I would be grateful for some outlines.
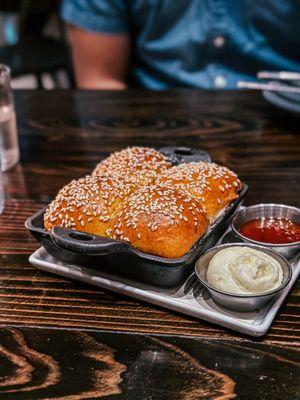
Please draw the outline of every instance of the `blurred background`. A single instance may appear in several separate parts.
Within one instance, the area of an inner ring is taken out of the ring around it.
[[[61,14],[61,0],[0,0],[0,63],[11,67],[13,89],[36,89],[75,88],[75,82],[69,43],[73,42],[73,56],[76,73],[77,87],[85,89],[124,89],[128,87],[144,87],[150,89],[166,89],[176,87],[194,87],[208,89],[226,89],[249,88],[263,90],[267,100],[278,106],[299,113],[300,91],[299,21],[300,15],[300,3],[292,0],[266,0],[258,2],[229,0],[221,2],[213,0],[202,1],[142,0],[129,2],[125,0],[64,0]],[[274,87],[274,79],[285,86]],[[71,26],[68,39],[66,24]],[[221,3],[228,6],[220,7]]]
[[[39,88],[49,89],[58,88],[70,88],[74,87],[74,82],[69,47],[66,40],[66,32],[63,23],[59,17],[59,12],[60,0],[0,0],[0,59],[2,63],[10,66],[12,74],[12,88],[34,89]]]

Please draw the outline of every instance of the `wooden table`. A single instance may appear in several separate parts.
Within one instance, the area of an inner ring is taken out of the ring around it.
[[[0,277],[0,399],[65,399],[72,400],[93,398],[120,399],[227,399],[236,397],[243,399],[300,399],[299,372],[299,284],[294,287],[267,335],[261,339],[251,339],[223,328],[83,284],[38,271],[28,263],[28,257],[38,246],[23,227],[25,219],[46,204],[66,182],[90,172],[95,163],[112,151],[130,145],[149,145],[154,146],[179,145],[200,147],[210,152],[213,159],[235,170],[250,187],[246,203],[275,202],[300,206],[300,120],[270,107],[257,93],[181,91],[159,93],[143,91],[113,92],[23,91],[15,93],[18,116],[22,163],[5,175],[8,195],[5,212],[0,218]]]

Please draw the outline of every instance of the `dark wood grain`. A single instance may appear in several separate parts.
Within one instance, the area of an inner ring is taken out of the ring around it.
[[[160,333],[209,338],[228,338],[239,340],[243,336],[220,327],[189,317],[141,302],[107,291],[42,272],[29,265],[27,254],[8,254],[0,256],[0,323],[7,325],[22,326],[37,326],[59,328],[95,329],[148,334],[160,334]],[[292,291],[277,317],[271,329],[263,339],[255,339],[259,341],[282,345],[298,345],[300,328],[299,313],[299,300],[300,285],[298,282]]]
[[[4,283],[0,313],[0,322],[26,325],[75,327],[149,333],[163,333],[197,336],[214,336],[241,337],[223,329],[128,299],[36,271],[27,264],[27,256],[38,246],[25,230],[23,224],[26,218],[47,203],[61,186],[73,178],[89,172],[98,161],[112,151],[132,144],[160,146],[177,144],[202,147],[210,152],[214,160],[225,164],[237,171],[250,186],[246,202],[273,201],[300,205],[297,189],[300,185],[300,137],[297,119],[276,110],[260,99],[260,95],[249,93],[184,91],[160,93],[142,91],[128,92],[74,92],[64,91],[42,92],[16,92],[15,97],[19,123],[22,163],[5,175],[10,198],[7,203],[5,212],[0,218],[0,253],[3,257],[0,268],[5,268],[10,279]],[[295,287],[265,340],[277,342],[298,342],[299,334],[299,288]],[[86,305],[82,298],[86,290],[89,294]]]
[[[212,398],[291,399],[300,398],[299,387],[299,307],[300,285],[296,284],[277,316],[269,332],[264,338],[252,340],[223,328],[80,283],[38,271],[28,263],[28,256],[39,246],[24,228],[25,219],[50,201],[60,187],[72,179],[90,172],[97,162],[111,152],[129,145],[144,145],[159,146],[178,145],[201,147],[210,152],[214,160],[235,170],[250,187],[245,203],[276,202],[300,206],[300,143],[299,120],[273,108],[263,101],[258,94],[235,92],[216,93],[195,91],[149,92],[144,91],[124,92],[78,92],[58,91],[48,92],[15,92],[19,128],[22,163],[4,175],[8,197],[4,214],[0,215],[0,323],[3,327],[0,331],[0,399],[76,399],[97,398],[152,399],[208,399]]]
[[[201,147],[210,152],[214,160],[234,169],[252,187],[247,196],[247,204],[256,203],[258,195],[260,201],[283,202],[300,206],[300,200],[296,189],[300,187],[300,145],[299,120],[273,108],[261,99],[259,94],[230,92],[219,93],[182,90],[163,93],[141,91],[109,93],[56,91],[52,92],[16,92],[16,99],[21,138],[22,160],[22,170],[11,174],[11,179],[23,182],[20,191],[15,184],[12,195],[26,192],[26,197],[47,201],[54,195],[59,188],[71,179],[89,172],[98,161],[109,153],[128,145],[150,145],[154,146],[179,145]]]
[[[120,334],[74,331],[59,331],[39,329],[10,329],[0,330],[0,398],[18,400],[29,399],[38,399],[77,400],[93,398],[122,399],[192,400],[197,399],[289,399],[297,399],[300,395],[299,373],[300,367],[298,353],[293,349],[287,349],[277,346],[263,345],[246,341],[241,344],[224,340],[187,339],[162,336],[155,337]]]

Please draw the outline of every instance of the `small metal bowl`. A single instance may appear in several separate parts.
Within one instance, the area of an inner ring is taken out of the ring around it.
[[[279,253],[286,258],[290,259],[296,256],[300,251],[300,241],[283,244],[272,244],[253,240],[241,234],[239,230],[244,224],[254,219],[265,217],[269,217],[280,218],[290,220],[295,223],[300,224],[300,209],[295,207],[278,204],[259,204],[244,208],[237,212],[234,216],[231,222],[231,228],[242,242],[256,244],[267,247]]]
[[[232,244],[225,244],[216,246],[206,251],[198,260],[195,265],[195,273],[202,285],[207,288],[215,302],[216,302],[229,309],[237,311],[249,312],[260,309],[276,295],[280,293],[288,284],[292,276],[292,269],[288,261],[279,254],[268,248],[251,244],[237,243]],[[282,267],[283,273],[283,281],[281,285],[274,289],[267,292],[263,292],[254,294],[237,294],[223,291],[214,287],[207,282],[207,270],[210,262],[213,256],[222,249],[236,246],[241,247],[249,247],[264,252],[278,261]]]

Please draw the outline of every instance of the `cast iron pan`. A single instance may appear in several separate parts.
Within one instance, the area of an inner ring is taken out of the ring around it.
[[[144,253],[131,246],[129,243],[60,227],[56,227],[50,232],[44,228],[43,219],[45,208],[33,215],[26,221],[25,226],[43,247],[55,258],[63,263],[74,264],[106,272],[141,282],[166,288],[180,286],[192,269],[195,261],[200,254],[215,244],[228,227],[230,221],[237,208],[241,204],[248,189],[247,185],[244,184],[238,198],[229,205],[208,230],[193,246],[190,251],[180,258],[170,259]],[[205,152],[188,148],[168,148],[159,149],[175,164],[194,161],[210,161],[209,155]]]

